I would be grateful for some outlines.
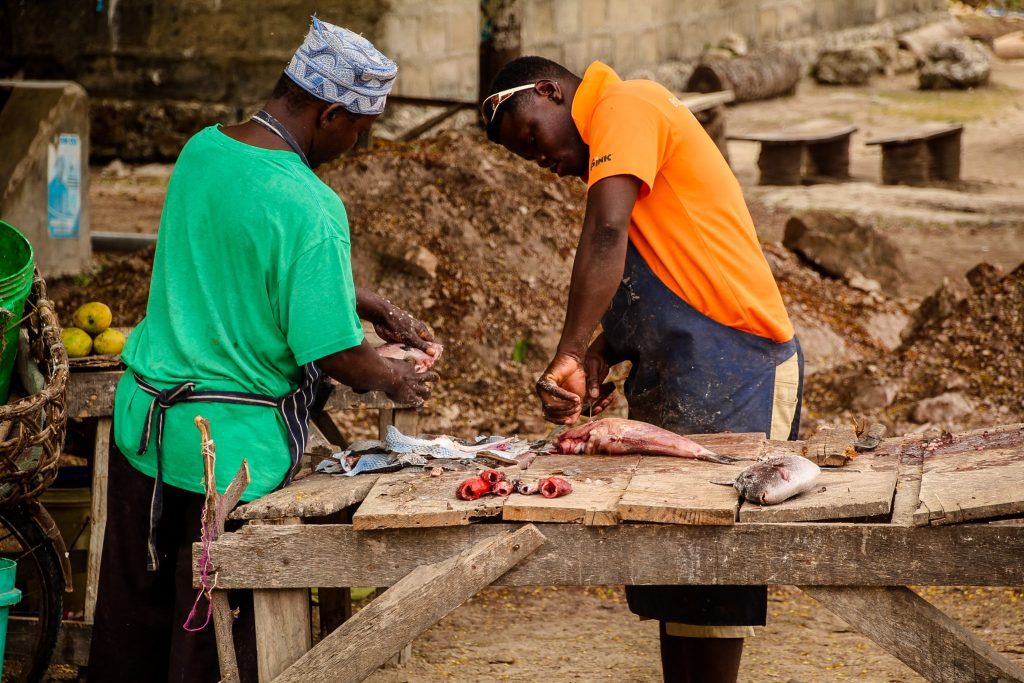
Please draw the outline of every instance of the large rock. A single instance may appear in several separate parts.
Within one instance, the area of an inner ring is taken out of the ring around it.
[[[997,57],[1004,60],[1011,60],[1024,59],[1024,29],[1000,36],[994,39],[994,52]]]
[[[899,312],[891,313],[877,313],[868,318],[864,326],[867,333],[887,351],[893,351],[901,345],[901,333],[909,323],[909,316]]]
[[[883,66],[879,53],[874,47],[866,46],[860,46],[847,49],[826,51],[822,53],[814,69],[814,76],[817,82],[825,84],[838,85],[863,85],[868,83],[872,75],[881,71]]]
[[[828,275],[838,278],[846,279],[858,273],[879,283],[889,295],[899,294],[906,269],[902,254],[896,244],[869,224],[860,222],[850,217],[823,211],[808,211],[793,216],[787,221],[783,243],[787,247]]]
[[[988,82],[991,69],[992,54],[984,45],[966,38],[960,38],[935,45],[928,53],[928,58],[921,69],[919,78],[921,89],[948,89],[953,88],[964,89],[979,86]]]
[[[939,425],[949,424],[971,413],[974,409],[972,403],[959,392],[950,392],[935,397],[919,401],[913,408],[911,412],[911,419],[920,424],[925,424],[929,423]]]
[[[829,369],[851,359],[845,340],[825,324],[812,319],[805,319],[793,315],[792,320],[794,328],[804,354],[805,374],[808,375]]]

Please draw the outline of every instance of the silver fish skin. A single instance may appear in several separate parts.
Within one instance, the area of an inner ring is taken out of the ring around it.
[[[510,438],[482,443],[472,446],[466,446],[447,436],[442,436],[432,439],[426,439],[405,435],[392,425],[388,425],[383,443],[389,452],[399,454],[413,453],[440,459],[474,459],[477,453],[482,451],[496,449],[510,442]]]
[[[813,488],[820,474],[820,467],[805,457],[794,455],[770,457],[747,468],[737,476],[734,486],[743,498],[752,503],[763,505],[774,505]]]

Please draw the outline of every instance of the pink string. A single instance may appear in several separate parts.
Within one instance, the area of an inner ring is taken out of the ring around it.
[[[214,574],[214,580],[211,585],[209,578],[209,572],[211,564],[210,555],[210,546],[213,540],[213,530],[208,527],[206,522],[208,506],[208,502],[204,502],[202,510],[200,569],[200,587],[191,610],[183,625],[183,629],[188,632],[195,633],[204,630],[211,620],[213,611],[212,596],[212,591],[217,585],[218,572]],[[191,625],[196,616],[200,601],[205,596],[208,604],[206,618],[202,625],[195,627]],[[222,501],[218,495],[217,500],[217,518],[220,519]]]

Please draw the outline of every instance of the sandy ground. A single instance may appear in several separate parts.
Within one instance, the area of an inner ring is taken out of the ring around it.
[[[1020,174],[1024,151],[1024,64],[996,63],[992,86],[972,93],[923,93],[915,90],[913,77],[879,78],[867,88],[825,88],[804,81],[795,97],[737,106],[729,110],[728,126],[737,131],[825,116],[855,122],[860,128],[850,149],[856,184],[807,188],[757,188],[755,144],[734,142],[730,147],[733,164],[751,199],[776,212],[811,206],[871,215],[893,236],[904,251],[913,274],[908,293],[917,298],[931,291],[945,277],[959,275],[982,260],[1012,268],[1024,260],[1024,175]],[[620,588],[594,589],[486,590],[415,641],[413,661],[401,668],[381,670],[369,679],[375,683],[441,681],[653,681],[660,680],[655,624],[637,620],[626,608]],[[758,637],[748,642],[740,680],[751,682],[820,682],[858,679],[863,683],[920,680],[907,668],[796,588],[772,588],[769,624]],[[868,136],[921,120],[958,120],[966,122],[962,187],[953,189],[884,188],[878,185],[880,160],[878,149],[862,144]],[[132,169],[95,169],[90,192],[93,230],[155,232],[170,166],[151,165]],[[922,594],[1014,659],[1024,665],[1024,589],[943,589],[925,589]],[[775,219],[760,226],[764,239],[780,240],[783,222]]]

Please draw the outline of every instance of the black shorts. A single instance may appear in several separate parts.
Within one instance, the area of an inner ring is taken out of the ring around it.
[[[716,585],[712,586],[625,586],[629,609],[639,616],[666,622],[699,626],[765,626],[767,613],[767,586],[751,586]]]

